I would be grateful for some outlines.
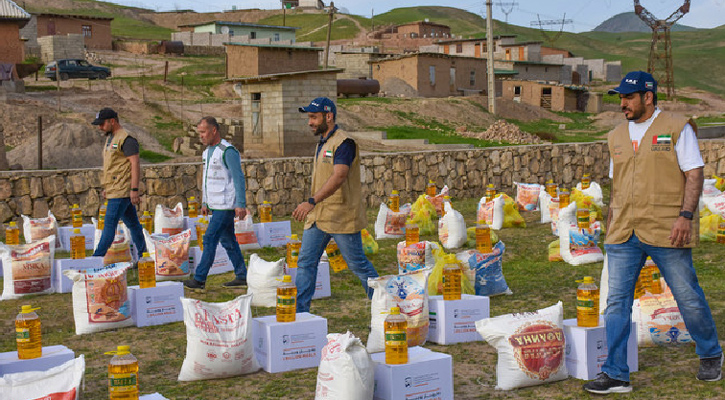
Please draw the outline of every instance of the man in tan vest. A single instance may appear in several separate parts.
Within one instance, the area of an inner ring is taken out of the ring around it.
[[[351,271],[357,275],[369,298],[373,295],[367,284],[368,278],[379,276],[374,267],[364,254],[361,236],[361,232],[367,225],[364,203],[361,194],[361,181],[359,149],[353,139],[349,138],[336,124],[336,107],[333,101],[328,98],[315,98],[307,107],[300,107],[299,111],[308,114],[308,125],[312,128],[315,135],[320,137],[314,157],[311,194],[308,200],[299,204],[293,212],[293,216],[298,222],[306,219],[298,263],[296,285],[298,289],[297,312],[308,312],[315,289],[318,263],[322,254],[331,238],[335,240],[343,257]]]
[[[104,196],[108,202],[104,223],[104,229],[93,256],[104,256],[113,242],[119,220],[122,220],[131,232],[132,239],[138,250],[138,258],[147,251],[143,234],[143,229],[139,221],[135,206],[140,204],[139,183],[141,174],[138,141],[127,133],[120,124],[117,113],[110,108],[103,108],[92,123],[108,136],[104,146],[103,157],[103,168],[101,178]]]
[[[692,121],[657,109],[657,83],[651,75],[645,72],[638,71],[629,73],[610,94],[619,94],[622,110],[628,122],[620,125],[608,134],[608,145],[611,158],[610,171],[612,186],[605,244],[608,259],[609,287],[605,316],[608,357],[597,379],[584,384],[584,390],[598,394],[631,392],[627,362],[627,343],[630,332],[632,306],[636,281],[648,255],[656,263],[672,292],[690,335],[695,342],[700,364],[697,379],[705,381],[721,380],[723,355],[710,309],[693,267],[692,248],[698,244],[698,203],[703,184],[703,163],[696,135],[696,126]]]

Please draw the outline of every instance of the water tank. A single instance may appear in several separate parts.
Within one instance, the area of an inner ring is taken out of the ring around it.
[[[337,79],[337,90],[338,96],[343,95],[347,97],[351,95],[358,95],[362,97],[379,93],[380,89],[380,85],[377,80],[369,79]]]

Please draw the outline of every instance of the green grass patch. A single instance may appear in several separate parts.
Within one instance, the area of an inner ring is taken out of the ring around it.
[[[149,150],[145,150],[141,149],[139,154],[142,159],[151,163],[159,163],[164,162],[172,158],[171,157]]]
[[[25,88],[26,92],[38,92],[53,91],[57,90],[57,86],[53,85],[26,85]]]
[[[583,113],[555,112],[560,115],[565,116],[572,120],[571,122],[559,122],[548,119],[526,122],[513,119],[506,120],[516,125],[522,130],[538,136],[544,140],[551,141],[556,143],[573,142],[589,142],[604,139],[604,135],[608,130],[598,130],[588,118],[593,114]],[[559,128],[564,125],[564,129]]]
[[[391,104],[395,103],[395,99],[387,97],[376,97],[372,96],[370,97],[361,97],[339,98],[337,100],[338,104],[347,104],[368,103],[387,104]]]
[[[465,137],[460,136],[449,130],[444,131],[436,129],[429,129],[410,126],[389,126],[385,127],[369,127],[370,130],[376,130],[385,131],[387,135],[387,139],[427,139],[430,144],[470,144],[479,147],[508,146],[513,144],[505,142],[498,142]]]
[[[696,123],[699,125],[710,123],[725,123],[725,114],[721,114],[720,116],[708,116],[700,117],[696,119]]]

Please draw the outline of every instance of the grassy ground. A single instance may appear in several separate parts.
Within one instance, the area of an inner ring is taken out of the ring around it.
[[[1,332],[0,351],[14,351],[12,320],[23,303],[41,307],[39,314],[43,322],[43,341],[45,345],[62,344],[87,357],[85,396],[91,400],[107,397],[106,366],[110,357],[102,354],[120,344],[128,344],[141,363],[140,382],[142,393],[158,392],[171,399],[312,399],[316,383],[316,368],[273,374],[261,372],[241,377],[201,382],[176,382],[185,353],[185,328],[182,322],[153,327],[124,329],[80,336],[74,334],[70,294],[53,294],[2,302],[0,309]],[[565,318],[575,318],[575,280],[589,274],[599,280],[601,263],[574,267],[562,262],[548,262],[546,247],[554,238],[548,225],[538,224],[538,212],[524,214],[527,224],[526,229],[504,229],[498,232],[507,247],[504,257],[504,275],[514,295],[491,298],[491,316],[539,309],[563,300]],[[454,382],[456,399],[594,399],[580,389],[583,381],[571,379],[551,384],[507,392],[495,391],[496,351],[484,341],[446,346],[426,344],[432,350],[451,354],[454,362]],[[698,364],[693,346],[671,348],[648,348],[639,350],[639,371],[632,374],[634,392],[617,397],[624,399],[652,398],[665,399],[721,399],[725,382],[705,383],[693,379]],[[370,306],[357,279],[348,270],[331,276],[332,297],[313,301],[311,312],[328,318],[328,332],[344,332],[348,330],[367,342]],[[725,275],[721,262],[725,257],[725,247],[711,242],[702,244],[693,254],[701,283],[708,297],[721,338],[725,338]],[[225,301],[231,299],[246,291],[222,289],[221,283],[232,278],[232,273],[209,277],[206,294],[185,293],[190,297],[211,301]],[[379,240],[380,252],[369,257],[381,275],[397,273],[395,246],[398,240]],[[454,200],[453,204],[464,216],[469,227],[474,223],[477,199]],[[276,260],[284,255],[278,248],[257,251],[263,259]],[[253,316],[272,315],[274,309],[254,307]],[[377,209],[368,211],[368,231],[373,232],[373,224]],[[302,233],[302,224],[292,223],[293,233]],[[128,284],[136,284],[137,280],[132,271]],[[437,237],[429,236],[421,239],[438,241]]]

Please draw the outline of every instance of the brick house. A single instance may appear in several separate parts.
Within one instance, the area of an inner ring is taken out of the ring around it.
[[[451,38],[451,31],[449,26],[427,21],[418,21],[416,22],[400,25],[395,28],[395,33],[404,38]]]
[[[25,46],[29,49],[33,49],[38,47],[37,39],[46,36],[64,36],[70,34],[79,34],[83,36],[85,47],[90,50],[112,50],[112,44],[111,23],[114,18],[106,17],[100,17],[81,15],[44,13],[34,13],[31,20],[25,28],[21,30],[21,35],[27,41]]]
[[[284,73],[242,78],[232,78],[228,81],[235,83],[235,90],[242,98],[242,117],[244,129],[244,151],[246,156],[263,157],[272,157],[309,156],[313,155],[317,141],[307,124],[307,116],[299,112],[299,107],[308,105],[311,100],[317,97],[336,98],[337,84],[337,75],[342,69],[327,69]]]
[[[5,0],[0,0],[0,63],[7,64],[15,64],[23,62],[25,57],[24,47],[20,37],[19,31],[30,19],[30,14],[17,5],[13,1]]]
[[[516,35],[498,35],[493,38],[494,50],[494,59],[498,60],[519,61],[529,61],[538,62],[542,61],[542,42],[533,41],[527,42],[515,42]],[[476,38],[474,39],[458,39],[440,40],[435,43],[439,46],[434,51],[446,54],[480,58],[486,58],[487,54],[487,38]],[[433,46],[425,48],[433,51]]]
[[[318,69],[319,52],[323,51],[323,48],[311,47],[231,43],[225,43],[227,57],[226,62],[226,78],[248,77],[262,75],[277,74],[300,71],[309,71]]]
[[[503,98],[555,111],[579,111],[598,112],[601,108],[601,97],[590,93],[586,88],[579,86],[569,86],[557,84],[551,84],[521,80],[507,80],[502,82],[503,88]]]
[[[181,32],[192,32],[196,34],[208,34],[217,35],[222,34],[229,35],[230,41],[237,37],[246,37],[251,40],[258,39],[268,39],[272,42],[281,42],[294,43],[296,39],[296,31],[300,28],[296,27],[280,26],[255,24],[242,22],[222,21],[212,21],[204,23],[181,25],[178,27]]]

